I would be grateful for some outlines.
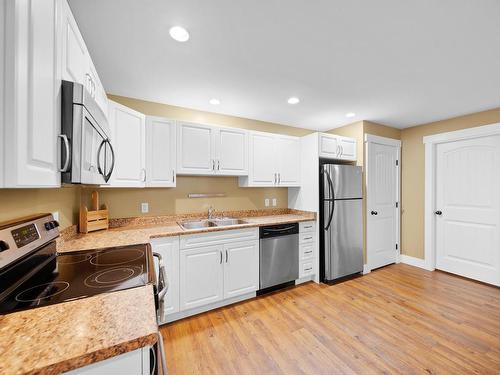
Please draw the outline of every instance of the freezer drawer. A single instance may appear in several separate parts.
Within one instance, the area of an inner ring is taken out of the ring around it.
[[[288,235],[268,238],[262,238],[260,241],[260,289],[262,289],[292,281],[299,278],[299,234]]]
[[[333,207],[333,213],[330,227],[326,230],[323,230],[324,244],[325,280],[332,280],[363,271],[363,240],[362,199],[348,200],[324,201],[324,210],[327,214]]]

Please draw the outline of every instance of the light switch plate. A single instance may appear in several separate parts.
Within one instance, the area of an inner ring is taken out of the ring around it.
[[[267,197],[265,200],[265,207],[269,207],[270,203],[270,201]]]
[[[53,212],[52,211],[52,215],[54,219],[54,220],[59,221],[59,212],[57,211]]]
[[[149,211],[149,205],[146,201],[145,203],[141,203],[141,212],[144,213],[148,213]]]
[[[272,200],[272,206],[276,206],[277,204],[277,200],[278,199],[274,198]]]

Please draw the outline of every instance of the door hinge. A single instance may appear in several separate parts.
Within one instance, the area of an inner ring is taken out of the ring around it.
[[[399,204],[398,202],[395,202],[395,207],[398,208]]]
[[[396,166],[400,165],[399,164],[399,160],[396,160]]]
[[[396,246],[396,251],[398,248],[398,244],[394,245]]]

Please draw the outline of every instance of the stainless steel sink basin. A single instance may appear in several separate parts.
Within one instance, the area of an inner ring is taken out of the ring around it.
[[[247,222],[243,220],[239,219],[231,218],[221,218],[212,220],[217,226],[223,226],[236,225],[247,224]]]
[[[217,225],[212,222],[213,221],[205,220],[201,220],[197,221],[191,221],[179,223],[184,229],[198,229],[211,227],[215,227]]]
[[[220,227],[225,226],[236,225],[247,224],[247,222],[243,220],[239,219],[231,218],[217,218],[215,219],[211,219],[181,222],[178,223],[181,227],[188,230],[193,229],[199,229],[213,227]]]

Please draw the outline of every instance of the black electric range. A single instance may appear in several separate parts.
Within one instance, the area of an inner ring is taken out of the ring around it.
[[[0,226],[0,308],[0,314],[69,301],[99,294],[143,286],[149,283],[154,285],[156,280],[152,251],[149,244],[114,247],[69,253],[57,254],[55,239],[58,235],[58,223],[49,215],[39,215]]]

